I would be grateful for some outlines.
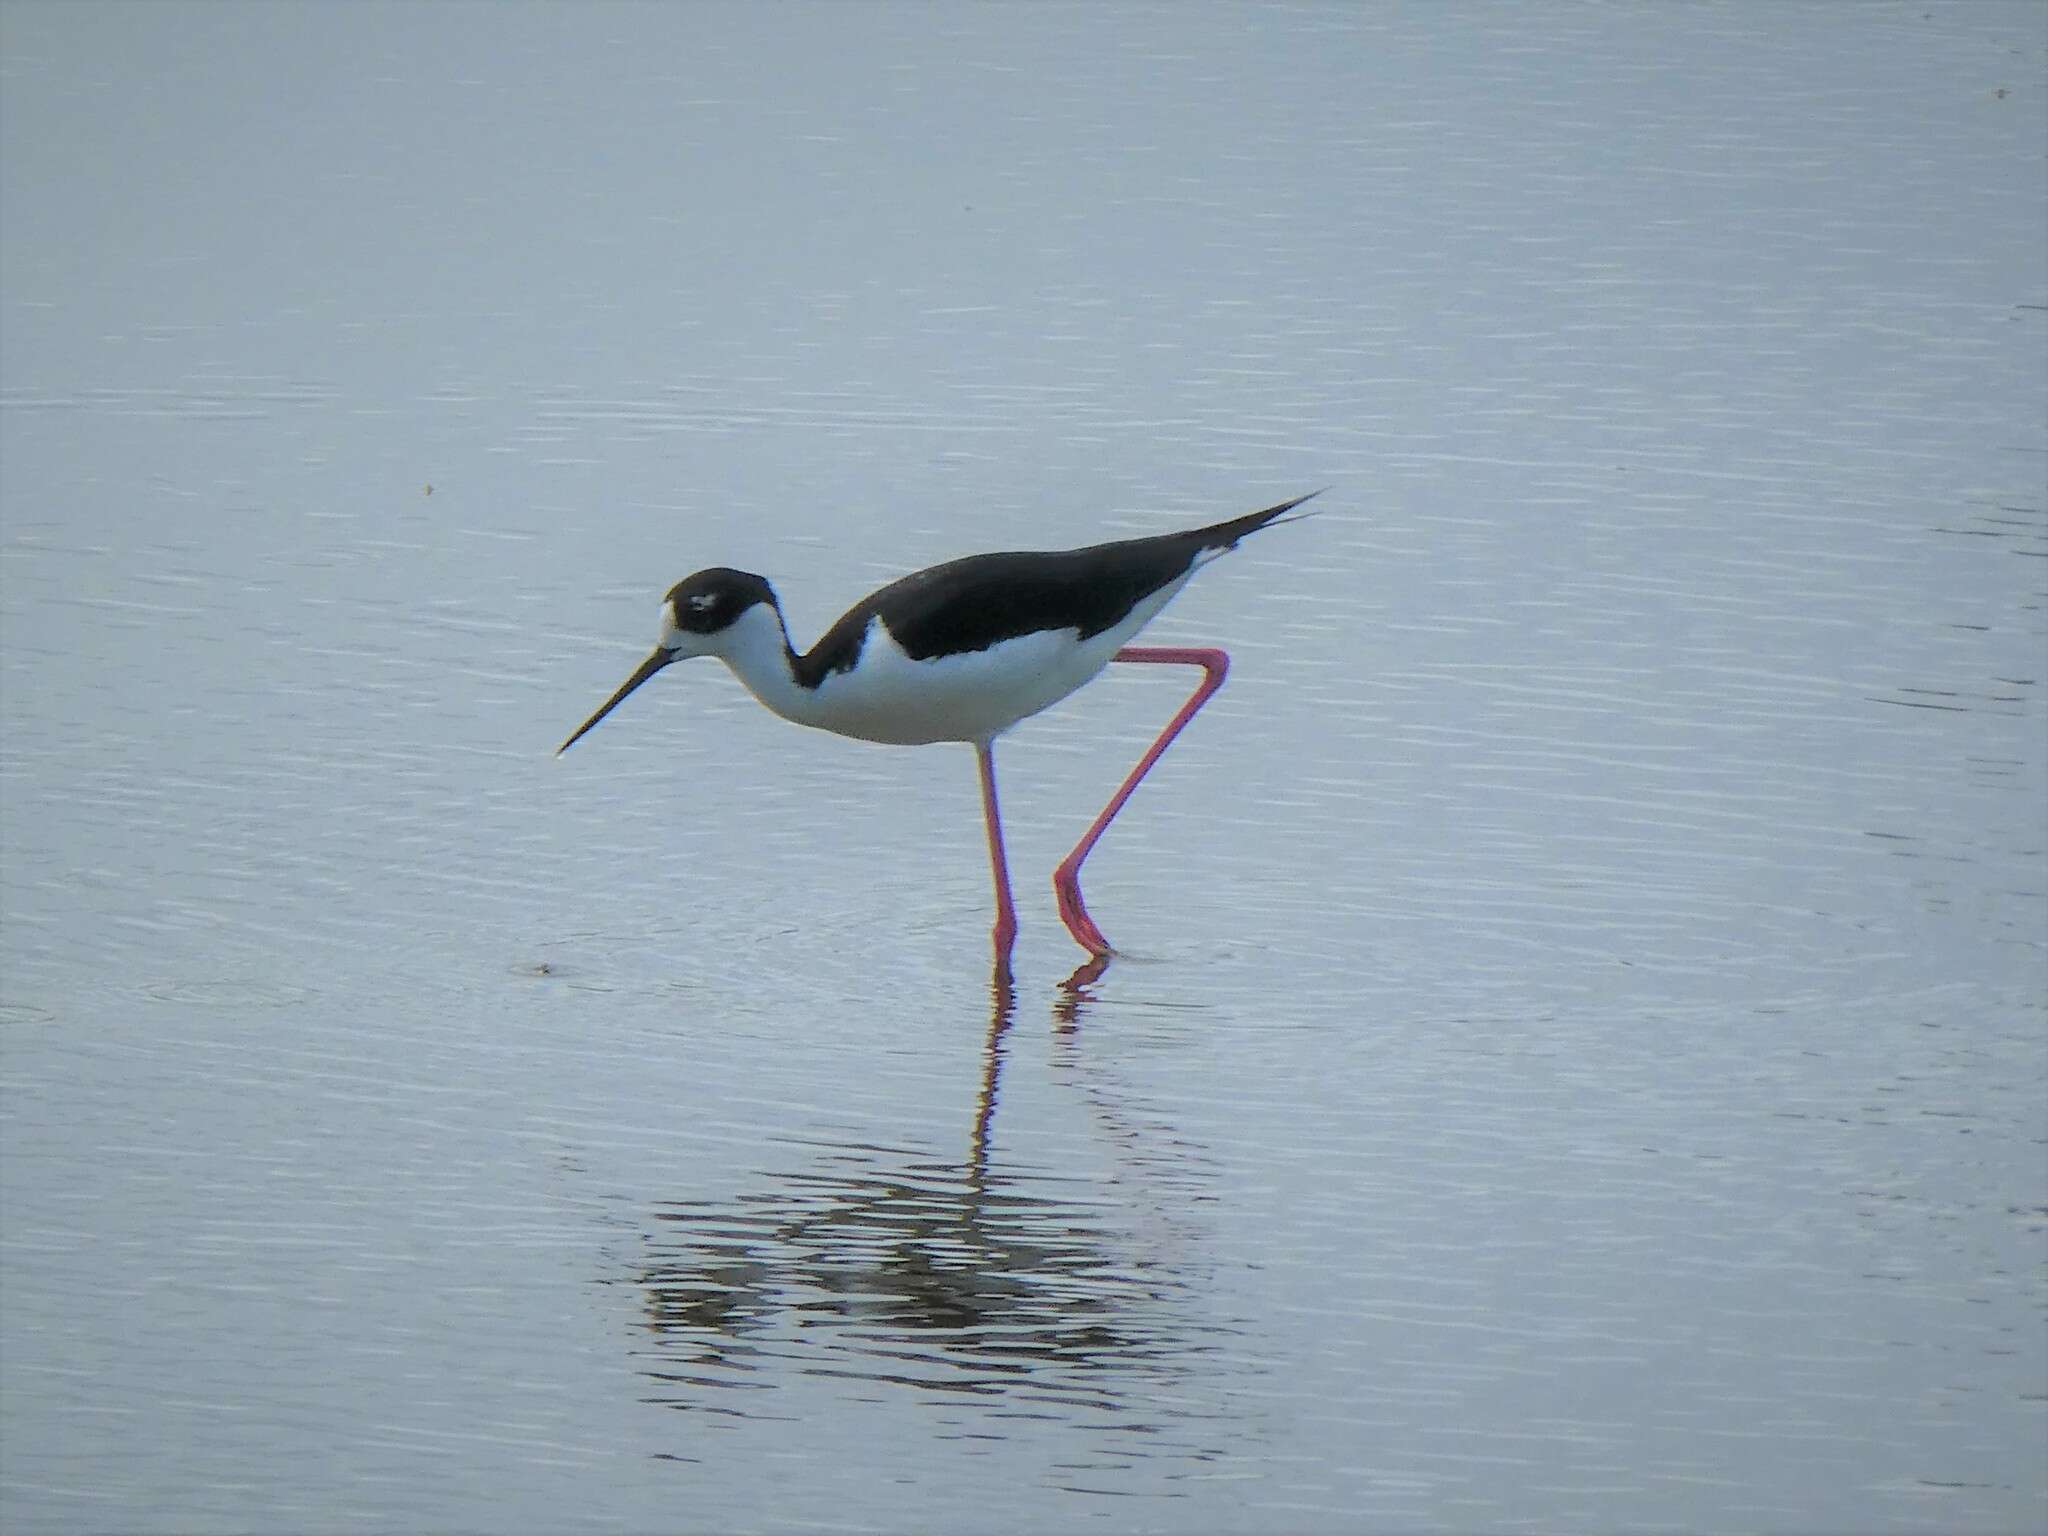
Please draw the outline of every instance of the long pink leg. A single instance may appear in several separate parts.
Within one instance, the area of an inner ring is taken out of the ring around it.
[[[1010,956],[1018,927],[1012,899],[999,811],[991,745],[983,742],[976,744],[997,910],[992,935],[999,975],[1007,976]]]
[[[1133,769],[1076,846],[1056,869],[1053,881],[1060,915],[1075,939],[1098,957],[1111,954],[1111,945],[1085,909],[1078,883],[1079,871],[1087,855],[1143,777],[1199,709],[1221,687],[1228,673],[1228,655],[1218,648],[1126,647],[1115,653],[1114,661],[1193,665],[1203,668],[1204,678]]]

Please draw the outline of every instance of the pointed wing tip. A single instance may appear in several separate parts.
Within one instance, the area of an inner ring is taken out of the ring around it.
[[[1305,519],[1315,515],[1313,511],[1286,516],[1297,508],[1334,487],[1328,485],[1263,510],[1237,522],[1242,531],[1232,537],[1232,544],[1246,533]]]

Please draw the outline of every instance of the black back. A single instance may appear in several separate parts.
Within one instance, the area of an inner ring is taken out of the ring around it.
[[[879,617],[902,650],[913,659],[976,652],[1014,637],[1045,630],[1073,629],[1084,640],[1116,625],[1139,603],[1187,573],[1202,552],[1232,548],[1240,537],[1267,525],[1308,497],[1207,527],[1056,552],[1004,552],[967,557],[918,571],[874,592],[843,615],[808,653],[794,659],[798,682],[810,688],[857,663],[871,620]]]

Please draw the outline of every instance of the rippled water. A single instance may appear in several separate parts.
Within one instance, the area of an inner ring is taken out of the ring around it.
[[[2048,1516],[2048,621],[2048,24],[2033,6],[1428,10],[513,8],[75,7],[12,4],[0,29],[0,1514],[9,1530],[394,1529],[2037,1529]],[[880,580],[974,549],[1065,545],[1222,517],[1327,484],[1316,519],[1261,535],[1193,584],[1147,639],[1228,646],[1234,672],[1089,861],[1089,907],[1126,953],[1094,975],[1058,925],[1045,877],[1188,686],[1164,668],[1124,668],[1003,742],[1004,795],[1023,929],[1014,988],[989,980],[987,876],[970,752],[866,748],[774,721],[710,663],[669,671],[564,759],[550,753],[652,643],[658,594],[710,563],[770,573],[803,641]]]

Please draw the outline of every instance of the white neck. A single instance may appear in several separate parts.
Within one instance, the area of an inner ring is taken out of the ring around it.
[[[799,685],[792,667],[793,659],[786,628],[778,607],[761,602],[748,609],[737,622],[718,636],[719,645],[712,651],[765,707],[786,719],[805,725],[817,724],[817,694]]]

